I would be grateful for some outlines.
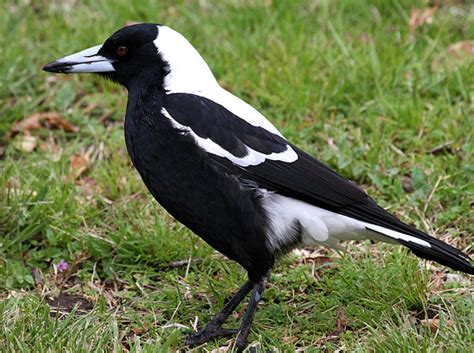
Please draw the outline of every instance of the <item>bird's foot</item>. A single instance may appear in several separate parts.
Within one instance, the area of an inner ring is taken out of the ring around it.
[[[195,333],[189,335],[186,339],[186,344],[189,346],[196,346],[207,342],[212,339],[216,337],[227,337],[235,335],[240,331],[236,329],[227,329],[219,327],[209,325]]]

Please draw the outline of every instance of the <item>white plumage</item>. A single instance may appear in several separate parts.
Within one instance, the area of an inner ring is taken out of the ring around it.
[[[184,36],[168,27],[162,25],[159,29],[159,33],[154,43],[159,53],[162,57],[169,67],[169,74],[165,77],[163,86],[168,94],[177,93],[185,93],[197,95],[211,100],[219,104],[241,119],[254,126],[261,127],[277,135],[282,136],[280,132],[259,112],[253,107],[231,93],[220,87],[209,67],[202,57]]]
[[[276,252],[293,243],[295,220],[302,226],[302,244],[307,246],[316,245],[323,245],[338,249],[340,241],[372,239],[377,241],[394,242],[393,239],[400,239],[418,244],[430,248],[430,244],[426,241],[382,227],[361,221],[312,205],[305,202],[264,190],[262,190],[262,203],[270,222],[267,237],[268,246]]]

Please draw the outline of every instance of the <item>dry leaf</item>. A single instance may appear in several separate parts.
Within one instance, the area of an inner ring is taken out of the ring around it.
[[[45,79],[46,84],[51,84],[57,82],[59,80],[58,77],[59,76],[55,76],[49,75],[51,76],[47,76]]]
[[[446,278],[444,273],[441,271],[435,271],[435,272],[432,277],[431,286],[433,292],[438,292],[442,289],[443,285],[444,282]]]
[[[347,327],[347,317],[343,309],[339,308],[336,313],[336,329],[327,336],[334,337],[340,336],[346,329]]]
[[[73,295],[65,293],[60,293],[58,297],[52,298],[47,301],[50,307],[53,309],[70,312],[75,308],[79,311],[89,311],[93,309],[93,304],[87,299],[80,295]]]
[[[295,249],[291,252],[298,257],[298,261],[297,259],[298,264],[302,264],[313,263],[317,265],[320,265],[331,262],[331,258],[327,256],[322,255],[320,249],[315,250],[311,249],[312,250],[304,249]]]
[[[402,187],[404,191],[408,193],[412,193],[414,190],[412,183],[412,181],[411,176],[407,175],[403,175],[401,178]]]
[[[457,42],[448,47],[448,53],[453,57],[462,59],[463,58],[467,56],[469,57],[473,57],[474,55],[474,41],[470,40],[469,40]]]
[[[15,138],[12,143],[13,146],[20,151],[29,153],[33,151],[36,147],[37,145],[37,141],[36,137],[29,135],[23,135]]]
[[[35,285],[36,291],[37,289],[40,293],[44,285],[43,284],[42,275],[40,270],[36,268],[33,268],[31,272]]]
[[[408,23],[410,32],[414,32],[417,28],[425,24],[431,24],[433,21],[434,16],[438,8],[436,6],[432,7],[423,9],[412,9],[411,12],[410,18]]]
[[[440,326],[440,320],[437,318],[434,318],[430,319],[424,319],[420,320],[420,323],[423,325],[427,326],[433,332],[435,332],[439,330]],[[452,327],[455,325],[454,324],[453,320],[443,320],[443,323],[448,327]]]
[[[72,156],[70,162],[70,175],[75,179],[79,178],[87,169],[89,164],[89,156],[86,154],[80,153]]]
[[[463,286],[469,287],[470,285],[470,279],[468,278],[464,275],[452,273],[448,273],[447,275],[446,273],[446,282],[449,283],[457,283]]]
[[[80,192],[82,194],[86,196],[91,196],[95,195],[100,194],[102,193],[102,189],[100,187],[97,183],[96,180],[90,177],[87,176],[77,181],[77,185]]]
[[[90,104],[83,109],[82,112],[84,114],[88,114],[92,112],[98,105],[97,103],[92,103]]]
[[[45,113],[36,113],[15,124],[12,129],[10,133],[11,135],[15,135],[19,133],[19,132],[23,132],[27,134],[34,130],[37,130],[43,127],[50,129],[60,129],[67,132],[75,132],[79,131],[79,128],[62,118],[58,113],[52,112],[47,112]]]
[[[461,41],[450,45],[445,52],[441,54],[436,58],[433,61],[431,65],[431,70],[435,72],[441,71],[445,68],[449,70],[453,69],[469,61],[474,60],[474,40],[467,40],[465,41]]]
[[[229,351],[230,347],[231,346],[223,346],[216,348],[211,351],[211,353],[225,353]]]
[[[35,149],[37,144],[37,140],[36,137],[32,136],[24,135],[26,136],[22,136],[21,139],[17,145],[20,150],[26,152],[31,152]]]
[[[296,344],[294,343],[298,342],[299,338],[298,336],[286,336],[282,337],[282,342],[288,345],[291,344]]]

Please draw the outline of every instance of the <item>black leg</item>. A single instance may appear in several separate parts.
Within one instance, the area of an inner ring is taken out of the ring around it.
[[[252,289],[254,285],[251,281],[247,281],[231,299],[227,302],[222,310],[207,324],[205,328],[187,337],[186,342],[187,345],[192,346],[198,345],[206,342],[215,337],[226,336],[230,336],[240,332],[237,330],[225,329],[221,328],[222,325],[228,317],[235,309],[238,305]]]
[[[260,301],[262,294],[265,289],[267,282],[269,273],[263,277],[259,282],[255,283],[253,289],[246,311],[235,343],[235,347],[237,352],[242,352],[246,345],[248,337],[252,323],[257,307],[259,301]]]

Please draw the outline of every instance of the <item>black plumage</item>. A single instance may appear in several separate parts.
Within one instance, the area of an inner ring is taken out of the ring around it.
[[[249,279],[206,327],[188,338],[188,345],[197,345],[214,337],[238,334],[236,344],[239,351],[245,347],[253,316],[276,257],[294,247],[302,244],[335,246],[341,240],[366,238],[399,243],[408,247],[417,255],[470,274],[474,273],[469,257],[462,252],[404,223],[380,207],[364,192],[352,183],[289,142],[260,113],[220,87],[206,64],[197,52],[181,35],[167,27],[153,24],[141,24],[124,28],[113,34],[104,44],[47,64],[44,69],[53,72],[94,72],[128,87],[129,95],[125,123],[125,140],[131,160],[155,199],[171,214],[216,249],[240,264],[248,271]],[[221,327],[228,316],[251,290],[250,300],[239,330],[228,330]]]
[[[273,265],[274,257],[269,251],[265,251],[265,237],[262,226],[266,221],[261,208],[254,200],[256,192],[254,188],[244,188],[237,176],[219,172],[208,160],[207,153],[197,148],[192,138],[175,129],[167,119],[159,113],[160,109],[153,109],[155,104],[169,106],[168,97],[157,86],[149,86],[146,95],[129,95],[125,125],[125,138],[129,155],[147,187],[159,203],[174,217],[200,236],[210,245],[228,257],[235,260],[247,270],[251,279],[257,280]]]

